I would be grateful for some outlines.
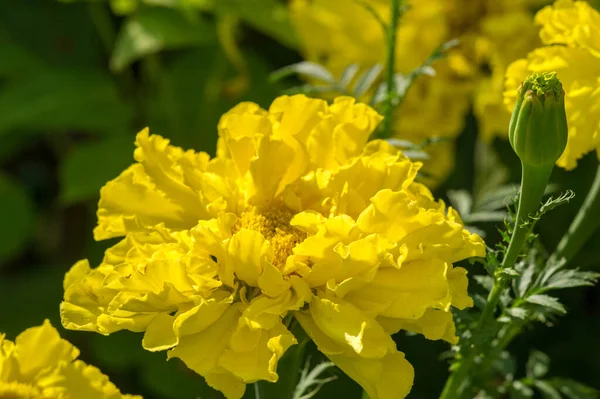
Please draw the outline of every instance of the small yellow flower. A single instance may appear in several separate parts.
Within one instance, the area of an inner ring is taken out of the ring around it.
[[[583,1],[558,0],[552,6],[548,6],[539,11],[535,18],[536,24],[541,25],[540,36],[546,46],[538,48],[529,53],[527,58],[518,60],[511,64],[506,74],[505,105],[511,109],[514,105],[518,87],[527,75],[536,72],[556,72],[565,90],[565,103],[569,133],[567,147],[556,164],[568,170],[574,169],[582,156],[594,150],[600,155],[600,13]]]
[[[78,399],[82,398],[99,399],[141,399],[141,396],[124,395],[96,368],[78,360],[79,350],[67,341],[61,338],[55,328],[46,320],[41,326],[29,328],[21,333],[14,342],[6,339],[4,334],[0,334],[0,398],[13,399]]]
[[[278,380],[277,362],[296,340],[286,326],[295,317],[324,354],[361,385],[373,399],[402,398],[411,390],[413,369],[389,335],[402,329],[420,333],[431,339],[456,341],[450,306],[462,308],[473,304],[467,294],[466,271],[451,263],[485,253],[482,239],[467,232],[455,211],[434,200],[426,187],[413,181],[421,164],[413,163],[384,141],[366,142],[381,118],[374,110],[347,97],[337,98],[332,104],[300,95],[278,97],[266,111],[252,103],[241,103],[220,119],[217,157],[169,146],[169,141],[142,130],[136,138],[135,163],[102,189],[95,238],[126,237],[107,252],[101,265],[92,270],[86,260],[78,262],[65,277],[65,293],[60,315],[66,328],[109,334],[122,329],[144,332],[143,347],[151,351],[169,350],[168,358],[177,357],[229,398],[241,398],[248,383]]]

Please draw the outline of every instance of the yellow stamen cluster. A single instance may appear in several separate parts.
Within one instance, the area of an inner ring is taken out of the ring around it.
[[[273,265],[281,269],[284,267],[287,259],[292,253],[293,248],[307,237],[307,234],[290,225],[290,221],[295,214],[289,208],[282,206],[271,209],[266,209],[260,210],[254,206],[247,211],[243,212],[234,225],[232,229],[232,233],[236,233],[241,229],[247,229],[259,232],[270,242],[274,255]]]

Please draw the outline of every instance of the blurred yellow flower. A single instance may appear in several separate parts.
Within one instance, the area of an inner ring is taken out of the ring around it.
[[[78,262],[66,276],[61,315],[66,328],[109,334],[118,330],[144,331],[143,346],[150,351],[169,350],[168,358],[178,357],[229,398],[241,398],[247,384],[261,380],[278,381],[277,362],[296,340],[287,327],[294,316],[325,355],[366,389],[372,399],[403,398],[412,388],[413,369],[389,335],[402,329],[420,333],[431,339],[456,341],[450,306],[461,308],[472,305],[467,293],[466,271],[451,264],[471,256],[483,256],[485,246],[480,238],[467,232],[455,211],[434,200],[426,187],[413,181],[421,164],[413,163],[385,141],[366,142],[381,118],[373,109],[348,97],[337,98],[332,104],[300,95],[278,97],[267,111],[252,103],[241,103],[220,119],[217,157],[169,146],[169,141],[144,130],[136,138],[135,163],[102,189],[95,238],[102,239],[125,235],[124,239],[106,252],[102,265],[92,270],[86,260]]]
[[[541,0],[415,0],[407,2],[409,7],[402,17],[397,34],[396,59],[396,72],[406,74],[422,64],[437,47],[451,39],[460,38],[460,45],[449,52],[447,57],[435,63],[436,76],[421,76],[415,82],[395,114],[395,136],[419,144],[430,137],[456,138],[463,129],[465,115],[472,104],[483,139],[489,140],[498,135],[505,136],[510,116],[502,102],[504,72],[510,62],[524,55],[538,44],[531,8],[539,4]],[[291,0],[291,14],[302,43],[302,52],[307,60],[323,64],[337,76],[350,64],[357,64],[363,68],[385,63],[386,54],[385,34],[374,13],[387,23],[389,19],[389,0]],[[428,182],[441,182],[451,171],[454,163],[453,142],[429,146],[430,160],[426,161],[424,171],[432,177]]]
[[[96,368],[78,360],[79,350],[67,341],[60,338],[59,334],[47,319],[41,326],[29,328],[21,333],[14,342],[6,339],[4,334],[0,334],[0,398],[13,399],[78,399],[82,398],[97,399],[141,399],[141,396],[124,395]]]
[[[552,6],[548,6],[539,11],[535,18],[535,23],[541,26],[540,37],[546,46],[538,48],[529,53],[525,59],[521,59],[511,64],[506,74],[505,104],[509,109],[514,106],[518,85],[532,72],[549,72],[556,71],[565,91],[565,102],[569,132],[567,147],[556,164],[568,170],[576,168],[578,159],[595,149],[600,157],[600,13],[584,1],[558,0]]]

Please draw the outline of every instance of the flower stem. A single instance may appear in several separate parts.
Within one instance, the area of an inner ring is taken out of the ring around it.
[[[535,167],[528,165],[522,165],[521,193],[512,237],[500,268],[496,273],[493,286],[488,296],[486,304],[476,327],[472,334],[476,336],[481,335],[493,318],[501,295],[507,284],[507,279],[501,273],[502,269],[512,268],[515,264],[520,253],[526,241],[531,225],[528,221],[530,215],[537,210],[552,171],[552,167]],[[482,341],[482,347],[470,347],[464,358],[448,379],[439,399],[454,399],[462,397],[466,378],[476,373],[473,369],[475,355],[479,354],[486,357],[491,345],[491,340]]]
[[[396,95],[397,95],[394,75],[395,69],[395,59],[396,39],[398,23],[400,18],[401,0],[390,0],[391,7],[390,18],[390,22],[387,28],[387,50],[386,73],[385,79],[386,81],[386,90],[387,90],[383,113],[384,114],[383,127],[380,136],[382,138],[388,138],[392,136],[392,128],[394,104]]]
[[[595,179],[582,205],[568,230],[559,243],[553,257],[556,259],[565,258],[567,262],[571,261],[573,258],[581,249],[593,233],[597,230],[600,225],[600,164],[596,173]]]

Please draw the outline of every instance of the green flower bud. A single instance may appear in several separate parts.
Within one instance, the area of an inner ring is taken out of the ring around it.
[[[537,167],[552,167],[562,154],[567,144],[568,132],[564,100],[564,92],[555,72],[551,73],[536,73],[527,77],[518,89],[517,100],[512,115],[509,127],[509,138],[512,146],[524,165],[529,165]]]

